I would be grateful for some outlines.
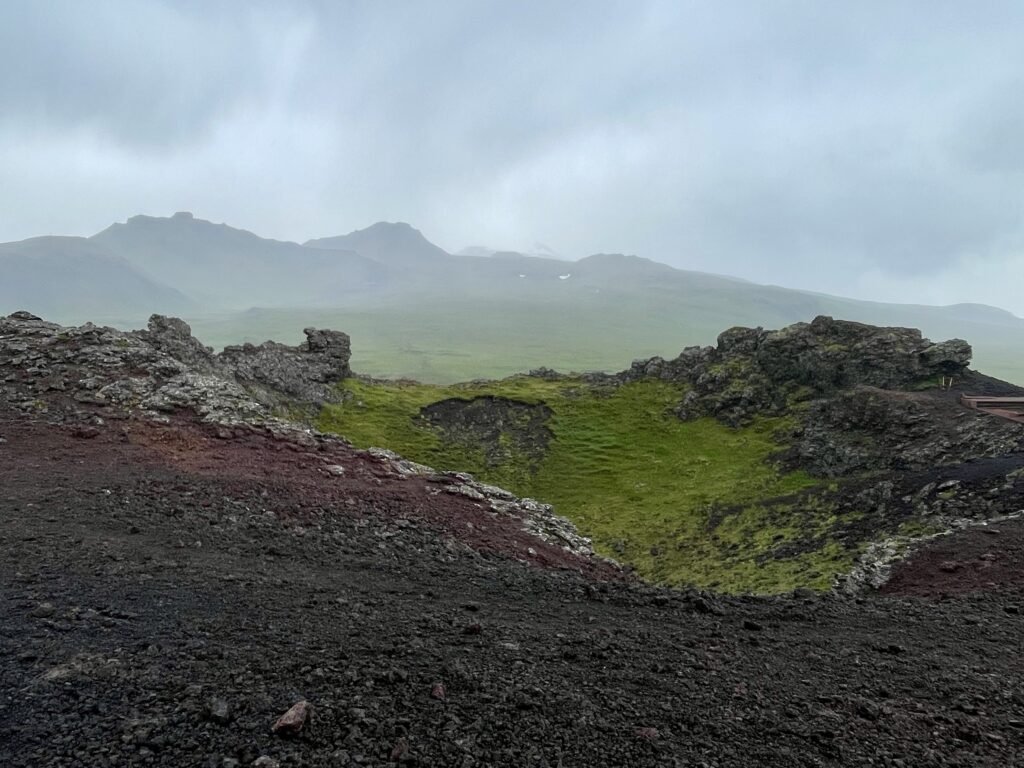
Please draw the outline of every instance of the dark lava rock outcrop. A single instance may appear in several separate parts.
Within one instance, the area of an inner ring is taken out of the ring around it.
[[[788,456],[791,464],[823,477],[842,477],[868,471],[891,470],[918,470],[959,463],[984,457],[995,457],[1019,451],[1024,447],[1024,425],[993,417],[961,406],[954,396],[939,392],[909,392],[868,387],[857,387],[807,402],[792,411],[800,420],[792,435],[793,447]]]
[[[549,407],[541,403],[528,403],[502,397],[484,396],[469,399],[451,398],[430,404],[421,410],[421,417],[436,428],[444,440],[470,451],[482,451],[489,465],[499,465],[508,460],[513,451],[525,457],[534,469],[543,456],[552,437],[551,431],[547,424],[552,412]]]
[[[337,396],[331,385],[351,375],[350,361],[350,340],[347,334],[337,331],[309,328],[303,329],[307,341],[295,347],[270,341],[257,345],[247,344],[227,347],[218,355],[194,338],[187,323],[179,319],[155,315],[150,318],[147,330],[133,332],[135,336],[150,344],[153,348],[179,361],[193,372],[214,372],[238,382],[264,402],[276,406],[290,403],[319,404],[335,400]]]
[[[689,347],[673,360],[654,358],[637,362],[619,377],[624,380],[654,377],[686,383],[693,389],[679,408],[681,418],[710,414],[729,424],[745,423],[758,414],[783,414],[794,398],[803,399],[855,386],[901,389],[941,376],[959,377],[967,370],[972,350],[964,340],[952,340],[935,344],[923,338],[919,330],[906,328],[883,328],[820,316],[810,323],[798,323],[776,331],[738,327],[722,332],[715,347]]]
[[[74,396],[81,401],[160,411],[191,405],[212,419],[231,419],[232,410],[241,418],[264,415],[285,404],[315,405],[338,398],[331,385],[349,376],[350,337],[340,332],[306,328],[307,341],[295,347],[273,342],[232,346],[217,354],[194,338],[187,322],[154,314],[145,330],[126,332],[90,324],[79,327],[62,327],[21,311],[0,319],[0,353],[8,353],[8,362],[26,367],[27,372],[51,385],[58,380],[63,388],[77,391]],[[75,380],[68,378],[74,372],[87,372],[92,375]],[[29,388],[38,388],[39,381],[28,381]]]
[[[350,340],[347,334],[336,331],[308,328],[303,331],[308,340],[296,347],[269,341],[257,346],[249,344],[226,347],[218,357],[218,362],[229,370],[237,381],[262,395],[268,401],[287,401],[317,404],[337,400],[337,395],[331,385],[349,376]]]
[[[915,329],[872,326],[820,316],[810,323],[800,323],[775,331],[738,327],[722,332],[715,347],[689,347],[673,360],[654,358],[635,362],[631,368],[612,378],[615,382],[654,378],[682,383],[688,388],[676,411],[682,420],[710,415],[732,426],[746,425],[759,416],[793,416],[796,425],[786,440],[794,446],[785,457],[789,464],[821,477],[842,477],[865,471],[917,469],[1016,452],[1024,445],[1024,427],[971,411],[957,404],[958,394],[965,391],[995,395],[1024,395],[1024,389],[970,371],[971,347],[959,338],[934,344]]]

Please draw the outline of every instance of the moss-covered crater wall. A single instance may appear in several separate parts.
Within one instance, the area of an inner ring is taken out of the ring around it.
[[[495,382],[440,387],[407,382],[371,383],[349,378],[342,385],[343,403],[325,407],[317,426],[344,435],[359,447],[382,446],[439,469],[470,471],[481,479],[552,504],[593,539],[598,550],[633,566],[646,579],[674,585],[688,584],[734,592],[778,592],[798,587],[827,588],[837,573],[847,569],[859,550],[838,543],[827,535],[836,522],[834,507],[823,501],[806,501],[822,484],[800,471],[783,472],[773,458],[784,446],[793,423],[786,417],[762,418],[736,429],[708,417],[682,422],[673,412],[685,393],[685,385],[657,380],[636,381],[617,386],[593,384],[574,378],[553,380],[522,376]]]

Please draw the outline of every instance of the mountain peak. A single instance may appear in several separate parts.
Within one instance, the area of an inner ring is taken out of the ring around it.
[[[350,232],[346,237],[377,238],[387,238],[394,242],[425,244],[433,246],[420,230],[405,222],[395,222],[379,221],[363,229]]]
[[[365,228],[365,230],[398,230],[409,231],[421,234],[418,230],[411,226],[409,223],[400,221],[396,222],[379,221]]]
[[[191,211],[179,211],[170,216],[156,216],[144,214],[140,214],[128,217],[125,223],[117,222],[111,225],[106,231],[116,229],[147,227],[178,226],[191,226],[195,225],[209,227],[221,227],[232,229],[223,224],[217,225],[210,221],[195,216]]]
[[[188,211],[179,211],[169,216],[157,216],[142,214],[131,216],[124,222],[116,222],[104,230],[91,236],[89,239],[107,244],[113,238],[149,238],[155,236],[177,239],[197,238],[204,241],[211,239],[233,242],[238,247],[252,247],[257,243],[279,243],[288,241],[279,241],[263,238],[248,230],[231,226],[225,223],[218,223],[199,217]]]
[[[393,222],[379,221],[363,229],[353,231],[345,235],[309,240],[304,245],[312,248],[353,250],[368,258],[387,264],[406,266],[420,265],[427,266],[450,258],[450,254],[429,241],[419,230],[404,222]]]

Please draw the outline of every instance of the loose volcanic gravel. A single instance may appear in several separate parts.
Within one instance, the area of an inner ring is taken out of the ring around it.
[[[1012,766],[1024,765],[1024,681],[1020,523],[1000,523],[998,536],[971,531],[937,541],[898,571],[885,594],[856,599],[799,594],[785,598],[727,598],[647,588],[608,565],[548,546],[459,495],[432,492],[426,482],[375,472],[371,457],[336,446],[327,458],[287,439],[220,432],[178,415],[163,426],[132,420],[74,429],[0,407],[0,766],[23,766],[432,766]],[[271,726],[300,700],[312,705],[311,718],[292,736]],[[924,589],[930,574],[949,583]]]

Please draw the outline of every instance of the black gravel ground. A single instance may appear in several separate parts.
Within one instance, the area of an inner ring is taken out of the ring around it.
[[[1024,592],[1020,580],[947,599],[913,597],[733,599],[661,591],[563,563],[531,564],[498,537],[486,543],[433,516],[417,517],[414,485],[390,494],[386,483],[342,503],[310,501],[273,473],[260,480],[227,461],[218,473],[198,459],[189,466],[109,427],[74,437],[67,430],[0,410],[0,733],[0,766],[384,766],[390,763],[427,766],[1011,766],[1024,765]],[[312,729],[292,740],[271,733],[274,719],[302,698],[314,705]],[[246,448],[256,462],[279,455],[281,445]],[[1024,536],[1000,538],[1018,547]]]

